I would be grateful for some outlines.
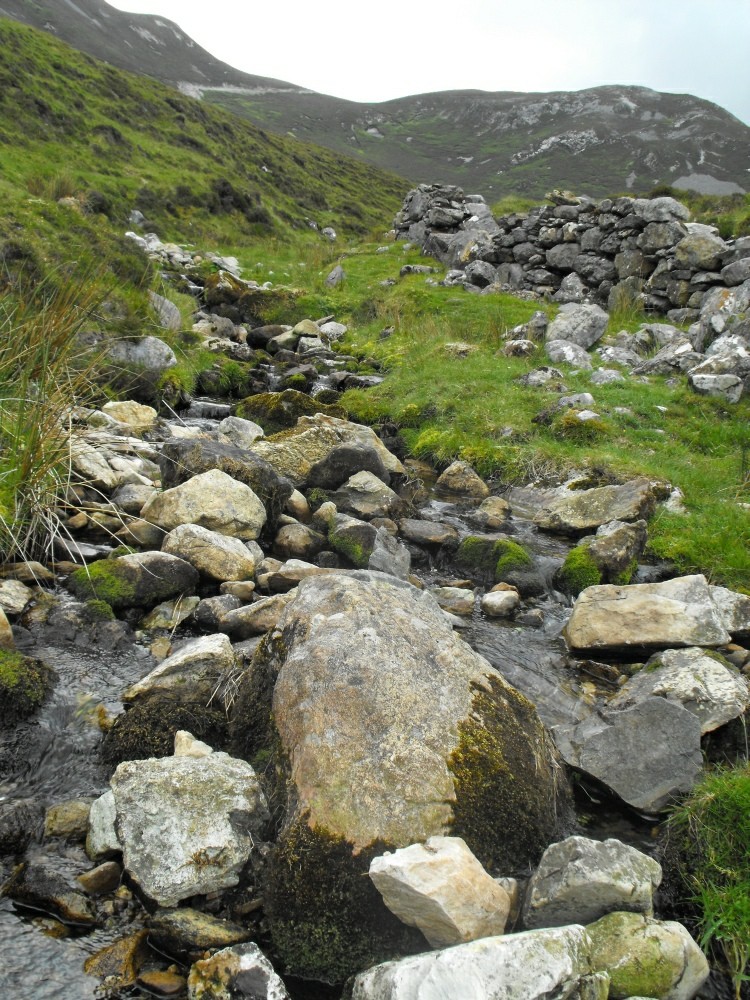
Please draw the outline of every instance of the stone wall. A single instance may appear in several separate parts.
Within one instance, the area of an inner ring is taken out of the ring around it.
[[[738,286],[750,278],[750,237],[724,242],[713,227],[689,222],[690,210],[670,196],[652,199],[623,197],[596,202],[586,197],[575,198],[555,192],[549,196],[552,204],[495,219],[481,195],[467,195],[456,186],[422,184],[409,192],[394,222],[397,238],[415,242],[450,268],[445,284],[461,284],[473,290],[492,289],[532,292],[560,303],[592,301],[611,309],[625,303],[660,314],[679,324],[697,321],[706,296],[715,289]]]

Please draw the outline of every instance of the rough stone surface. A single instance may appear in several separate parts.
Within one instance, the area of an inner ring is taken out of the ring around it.
[[[587,490],[568,490],[541,510],[535,518],[535,523],[542,529],[570,535],[580,534],[615,520],[629,522],[647,518],[653,511],[655,500],[650,483],[644,479],[636,479],[622,485],[599,487]]]
[[[587,924],[611,912],[620,911],[638,912],[649,916],[653,915],[653,894],[662,879],[661,867],[655,860],[616,839],[608,839],[602,842],[574,835],[548,847],[527,886],[522,920],[527,928],[559,926],[571,924]]]
[[[366,519],[377,517],[388,517],[398,512],[402,505],[401,501],[397,494],[371,472],[361,471],[351,476],[330,498],[340,511],[350,514],[355,517]]]
[[[608,314],[597,305],[580,305],[572,303],[562,305],[557,315],[548,326],[545,336],[546,341],[562,340],[573,343],[584,349],[590,348],[602,337],[609,320]]]
[[[558,747],[567,763],[591,775],[606,785],[632,807],[648,814],[654,814],[667,807],[680,794],[690,790],[701,772],[703,763],[700,748],[700,725],[697,717],[680,705],[662,698],[650,697],[632,709],[602,713],[594,713],[576,725],[554,727],[552,732]]]
[[[592,944],[592,960],[597,969],[608,971],[611,978],[609,1000],[623,1000],[639,995],[658,998],[662,1000],[692,1000],[708,977],[709,969],[705,956],[684,927],[675,921],[659,921],[634,913],[611,913],[587,927]]]
[[[156,691],[180,690],[208,678],[213,685],[218,681],[222,673],[231,669],[235,663],[235,658],[229,638],[223,634],[215,634],[189,640],[142,679],[130,686],[123,695],[123,701],[130,702]]]
[[[255,773],[249,764],[221,752],[201,759],[186,756],[125,762],[119,765],[110,782],[115,800],[117,834],[122,845],[125,868],[146,894],[163,906],[173,906],[189,896],[208,893],[236,885],[241,871],[269,819],[268,809]]]
[[[583,1000],[606,1000],[608,976],[596,976],[591,960],[591,944],[586,930],[579,925],[483,939],[444,950],[379,965],[357,976],[354,982],[352,1000],[493,1000],[562,1000],[569,997],[579,997]]]
[[[218,627],[235,641],[239,641],[263,634],[275,626],[281,614],[296,592],[291,590],[287,593],[277,594],[248,605],[232,610],[221,616]]]
[[[240,539],[214,531],[197,524],[184,524],[175,528],[167,534],[162,544],[162,551],[178,556],[191,564],[202,574],[211,579],[220,581],[253,579],[255,569],[255,561],[252,554]]]
[[[81,569],[72,576],[69,585],[76,595],[84,599],[92,597],[104,600],[116,609],[128,607],[151,607],[158,602],[182,593],[192,594],[198,582],[198,574],[193,566],[176,556],[166,553],[149,551],[96,562],[89,570]]]
[[[730,637],[714,604],[705,577],[697,575],[677,578],[660,583],[623,586],[608,585],[589,587],[578,597],[564,634],[571,649],[577,653],[623,653],[636,650],[651,650],[691,646],[717,647],[727,643]]]
[[[481,500],[489,496],[489,488],[468,463],[457,460],[450,465],[439,477],[435,485],[438,491],[469,499],[476,499]]]
[[[750,637],[750,597],[722,587],[712,586],[710,590],[711,598],[725,627],[735,640],[742,640]]]
[[[125,424],[135,433],[143,432],[152,428],[156,423],[158,416],[157,412],[153,407],[141,404],[131,400],[111,401],[102,406],[102,412],[120,423]]]
[[[590,370],[593,366],[591,359],[585,349],[566,340],[557,339],[546,341],[545,350],[548,358],[555,363],[563,362],[573,367]]]
[[[198,961],[192,966],[188,979],[188,1000],[291,1000],[284,984],[254,941],[224,949],[209,957]]]
[[[370,863],[369,875],[390,910],[405,923],[419,928],[434,949],[503,934],[510,907],[510,900],[507,893],[485,870],[461,838],[433,836],[424,845],[416,844],[376,858]]]
[[[245,540],[251,540],[257,538],[266,520],[266,512],[261,502],[251,488],[217,469],[194,476],[186,482],[153,497],[143,508],[142,517],[169,531],[184,524],[197,524],[214,531]]]
[[[627,681],[615,698],[608,703],[609,709],[631,707],[652,696],[662,697],[679,703],[699,719],[702,734],[714,730],[744,713],[750,704],[750,689],[747,679],[727,662],[706,654],[703,648],[692,647],[666,651],[653,655],[644,668]]]

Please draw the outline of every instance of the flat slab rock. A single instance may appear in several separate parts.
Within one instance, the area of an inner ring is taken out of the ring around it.
[[[700,746],[701,727],[698,718],[680,705],[662,698],[650,697],[634,708],[606,713],[594,713],[576,726],[557,726],[552,729],[552,735],[566,763],[585,772],[603,783],[633,808],[648,814],[655,814],[665,808],[678,795],[689,791],[701,773],[702,761]]]
[[[564,634],[570,649],[578,655],[626,654],[642,650],[653,650],[693,646],[716,647],[730,642],[730,635],[712,597],[711,589],[703,575],[692,575],[653,584],[638,584],[626,586],[605,585],[588,587],[577,599]]]
[[[379,965],[357,976],[354,982],[352,1000],[445,1000],[450,997],[465,1000],[543,1000],[583,995],[589,1000],[606,1000],[609,980],[607,973],[594,973],[591,961],[591,942],[584,927],[574,926],[530,931],[518,934],[487,938],[443,950]]]
[[[624,484],[607,486],[584,490],[568,490],[539,511],[534,519],[537,526],[545,530],[573,536],[587,532],[613,520],[629,522],[648,518],[653,513],[655,499],[651,483],[645,479],[636,479]]]

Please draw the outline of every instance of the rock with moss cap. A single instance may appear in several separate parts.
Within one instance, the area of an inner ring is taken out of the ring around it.
[[[506,535],[500,534],[490,535],[470,535],[462,539],[456,553],[456,563],[471,574],[472,578],[486,585],[502,582],[515,586],[523,596],[531,596],[544,592],[545,584],[541,574],[535,570],[533,558],[524,547]]]
[[[584,539],[569,552],[561,568],[555,575],[555,584],[566,593],[577,595],[586,587],[606,583],[622,585],[629,584],[637,568],[638,558],[642,555],[647,539],[646,521],[640,520],[631,524],[620,521],[611,521],[599,527],[595,536]]]
[[[636,479],[619,486],[606,486],[583,490],[565,489],[559,496],[540,511],[534,519],[537,526],[545,530],[573,536],[580,535],[613,520],[629,522],[646,519],[652,514],[656,502],[650,481],[643,479]]]
[[[277,626],[262,643],[240,692],[234,723],[236,737],[249,759],[262,748],[270,749],[286,776],[277,791],[288,802],[282,833],[274,855],[265,894],[274,944],[290,972],[337,981],[377,960],[421,946],[412,933],[397,924],[362,875],[374,855],[451,832],[464,839],[483,864],[513,872],[539,856],[565,815],[566,787],[547,734],[532,705],[454,633],[434,599],[409,584],[378,573],[354,572],[303,580]]]
[[[389,451],[371,428],[329,415],[318,413],[312,416],[302,416],[293,428],[254,443],[252,450],[276,469],[278,473],[289,478],[297,489],[307,483],[312,470],[322,462],[336,449],[344,445],[371,448],[377,453],[387,474],[403,474],[405,470],[399,459]]]
[[[610,1000],[622,1000],[639,995],[665,1000],[692,1000],[708,977],[709,969],[705,956],[683,925],[673,921],[660,921],[635,913],[617,912],[605,916],[587,927],[593,946],[591,954],[595,968],[610,973]]]
[[[320,403],[306,393],[291,389],[286,389],[279,393],[261,393],[248,397],[237,405],[236,415],[243,419],[252,421],[260,425],[267,435],[295,427],[300,417],[319,413],[338,418],[346,418],[346,412],[342,406]]]
[[[159,602],[179,594],[192,594],[198,585],[199,576],[197,570],[186,561],[168,553],[146,552],[99,561],[75,571],[71,576],[68,584],[73,593],[81,599],[94,599],[103,601],[116,610],[129,607],[151,607]]]
[[[55,678],[54,670],[42,660],[25,656],[17,651],[9,649],[0,649],[0,727],[8,727],[29,716],[40,707],[51,688]]]

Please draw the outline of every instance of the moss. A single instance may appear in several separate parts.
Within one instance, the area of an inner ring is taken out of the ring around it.
[[[531,567],[533,563],[532,557],[520,544],[506,539],[497,543],[495,551],[497,558],[494,573],[495,582],[502,582],[510,572]]]
[[[329,500],[330,496],[329,492],[318,487],[314,487],[307,492],[306,497],[311,511],[317,510],[321,505]]]
[[[533,560],[527,551],[519,544],[506,538],[501,538],[489,536],[469,536],[462,540],[457,551],[456,558],[458,563],[479,578],[491,583],[500,582],[512,571],[531,567]]]
[[[125,578],[119,568],[120,564],[115,560],[100,560],[86,567],[74,571],[69,578],[69,587],[77,597],[83,600],[96,600],[105,602],[115,609],[136,605],[136,589],[134,583]]]
[[[488,689],[475,686],[471,716],[458,727],[458,745],[447,762],[454,778],[456,796],[452,834],[463,837],[485,867],[507,874],[520,871],[537,862],[547,845],[557,837],[570,819],[571,799],[564,773],[553,745],[532,704],[514,689],[492,677]]]
[[[115,620],[116,617],[110,604],[103,600],[97,599],[92,599],[85,602],[84,608],[84,612],[89,621],[96,623],[111,621]]]
[[[669,995],[678,980],[678,971],[665,956],[658,938],[644,933],[647,923],[646,918],[637,914],[616,912],[607,915],[589,926],[588,930],[594,943],[592,959],[594,967],[599,971],[607,971],[610,976],[610,999],[619,1000],[635,996],[650,997],[663,997]]]
[[[116,765],[123,761],[171,756],[174,751],[174,735],[179,730],[186,730],[218,750],[227,749],[229,741],[227,720],[223,712],[216,708],[206,706],[206,698],[181,699],[173,695],[156,694],[135,703],[132,707],[118,717],[103,739],[101,750],[103,759],[109,764]]]
[[[137,551],[136,549],[126,545],[119,545],[108,554],[107,558],[111,559],[120,557],[120,556],[133,554]]]
[[[591,555],[588,545],[580,545],[570,551],[555,578],[556,585],[565,593],[576,596],[588,587],[598,585],[602,582],[602,574]]]
[[[40,706],[49,691],[55,676],[53,669],[40,660],[27,657],[15,651],[0,650],[0,726],[7,727],[28,716]]]
[[[626,568],[621,572],[612,578],[611,583],[620,586],[629,585],[638,568],[638,562],[636,558],[633,558]]]
[[[286,971],[300,977],[338,983],[358,972],[389,959],[428,950],[422,934],[404,925],[389,912],[367,874],[371,859],[394,847],[377,841],[354,856],[349,842],[322,829],[310,829],[306,817],[295,820],[282,835],[272,855],[264,894],[274,957]]]
[[[304,374],[298,373],[293,375],[292,375],[285,379],[285,383],[288,388],[295,389],[303,392],[308,383],[307,377]]]

